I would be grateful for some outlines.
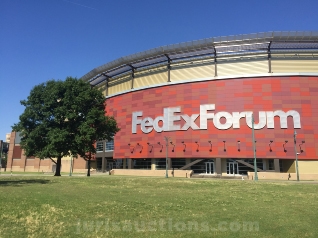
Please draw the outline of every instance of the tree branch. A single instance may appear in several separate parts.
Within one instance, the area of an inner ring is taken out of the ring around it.
[[[57,164],[56,160],[55,162],[51,157],[49,159],[56,164]]]

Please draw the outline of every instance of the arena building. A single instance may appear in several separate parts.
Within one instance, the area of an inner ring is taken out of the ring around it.
[[[110,142],[98,141],[95,168],[99,171],[109,171],[113,174],[165,176],[167,164],[169,176],[234,176],[250,175],[254,168],[254,144],[259,178],[270,178],[295,179],[296,163],[297,158],[300,177],[304,179],[318,178],[318,32],[270,32],[253,34],[211,38],[160,47],[120,58],[94,69],[80,79],[87,81],[93,86],[102,89],[107,100],[106,113],[115,117],[120,130]],[[254,116],[255,124],[251,123]]]

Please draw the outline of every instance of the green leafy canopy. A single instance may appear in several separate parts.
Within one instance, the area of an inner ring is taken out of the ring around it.
[[[26,156],[33,156],[41,158],[59,158],[72,155],[75,156],[79,155],[84,158],[88,158],[88,153],[97,153],[93,143],[98,139],[104,139],[111,140],[119,129],[114,118],[109,116],[105,115],[106,100],[101,91],[91,87],[89,83],[68,76],[65,81],[57,80],[50,80],[34,87],[26,100],[22,100],[21,103],[26,108],[20,117],[20,121],[12,127],[14,131],[20,132],[22,137],[20,146],[25,150]]]

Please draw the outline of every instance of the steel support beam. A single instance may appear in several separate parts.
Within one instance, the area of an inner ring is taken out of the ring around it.
[[[131,67],[132,72],[131,77],[132,75],[131,85],[131,89],[134,89],[134,81],[135,75],[134,75],[136,70],[137,69],[130,64],[126,64],[130,67]]]
[[[215,47],[216,46],[213,46],[214,52],[214,61],[215,71],[215,75],[213,76],[217,77],[218,76],[217,69],[217,53]]]
[[[170,58],[167,54],[163,54],[167,57],[168,61],[168,66],[167,64],[168,73],[168,77],[167,82],[171,82],[170,77],[171,63],[172,60]]]
[[[272,42],[271,40],[270,43],[269,43],[267,51],[268,55],[268,73],[272,73],[271,64],[271,53],[270,49]]]
[[[254,165],[251,164],[242,160],[235,160],[238,162],[245,165],[245,166],[250,167],[250,168],[255,169]],[[259,168],[255,168],[258,170],[256,171],[263,172],[265,171]]]
[[[205,159],[198,159],[180,168],[179,169],[179,170],[183,170],[190,167],[195,164],[200,162]]]
[[[104,73],[102,75],[106,77],[106,96],[108,96],[108,95],[109,81],[111,77],[109,76]]]

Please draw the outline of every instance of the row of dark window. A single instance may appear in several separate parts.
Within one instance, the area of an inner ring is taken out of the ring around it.
[[[100,141],[96,143],[96,151],[99,152],[104,152],[103,149],[104,146],[103,145],[105,142],[105,151],[113,151],[114,149],[114,141],[112,140],[113,141],[108,141],[106,142]]]

